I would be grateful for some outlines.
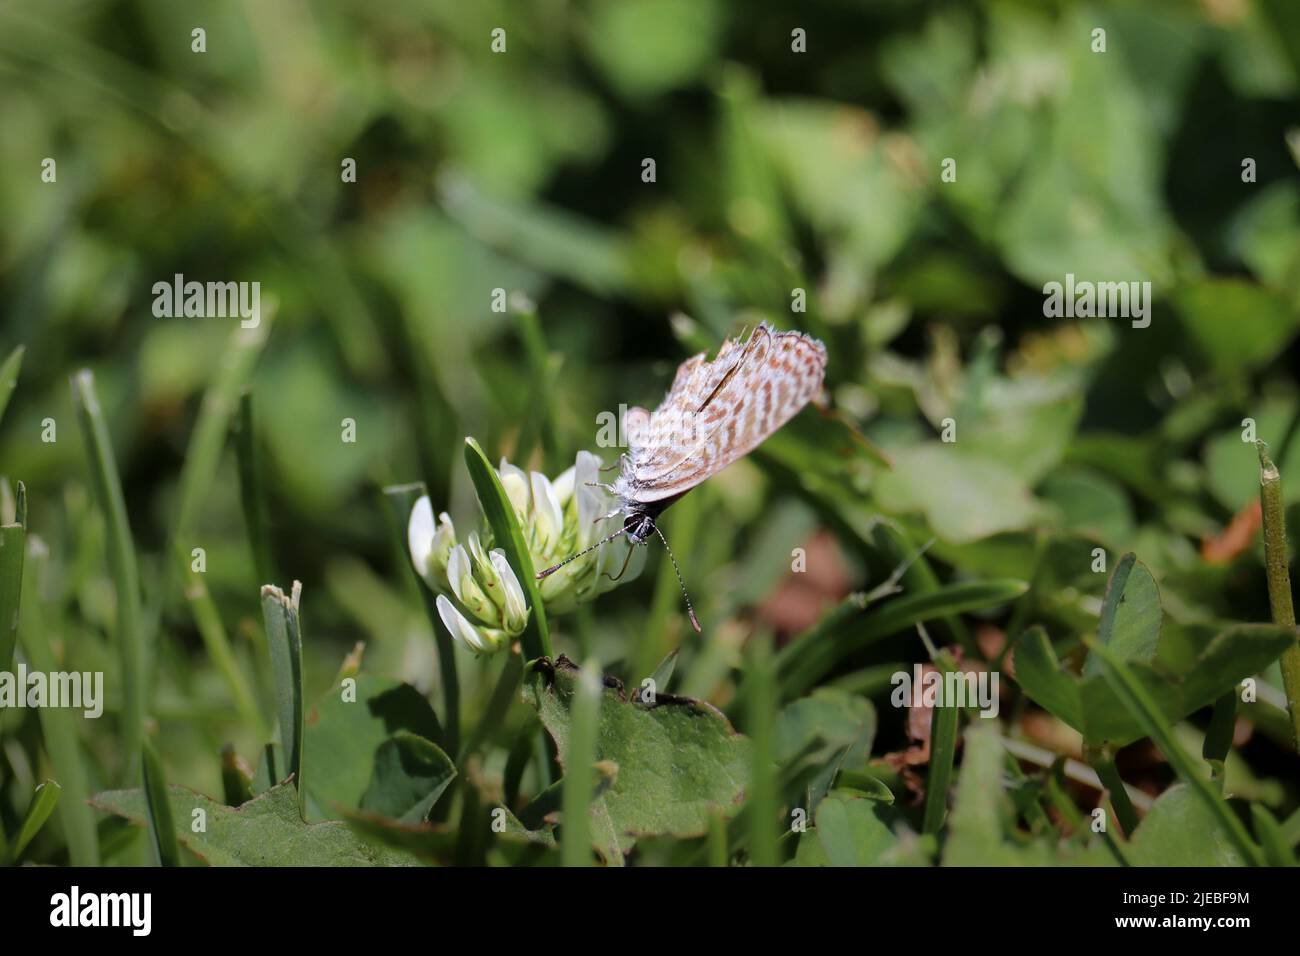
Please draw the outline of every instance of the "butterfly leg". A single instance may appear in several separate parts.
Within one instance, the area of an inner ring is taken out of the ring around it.
[[[617,508],[607,514],[600,516],[593,521],[593,524],[598,524],[603,521],[616,516],[620,514],[622,510],[621,508]]]

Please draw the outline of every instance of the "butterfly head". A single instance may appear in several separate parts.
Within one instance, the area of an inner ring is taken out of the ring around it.
[[[644,544],[649,537],[656,532],[655,518],[649,514],[638,511],[634,511],[626,515],[623,525],[623,530],[631,544]]]

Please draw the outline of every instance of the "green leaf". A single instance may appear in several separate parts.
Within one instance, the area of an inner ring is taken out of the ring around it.
[[[817,808],[815,833],[831,866],[844,867],[880,865],[882,856],[896,845],[898,839],[891,825],[891,812],[878,801],[860,798],[832,790]]]
[[[181,823],[177,835],[180,843],[208,865],[219,866],[406,866],[415,863],[410,854],[376,848],[360,839],[346,824],[335,821],[307,824],[300,817],[296,789],[286,783],[275,787],[238,808],[230,808],[204,795],[175,785],[168,788],[168,801],[172,817]],[[146,801],[142,790],[102,792],[90,801],[93,807],[143,825],[147,818]],[[199,819],[205,823],[201,832],[194,832]]]
[[[1153,698],[1121,657],[1100,643],[1095,643],[1091,652],[1099,655],[1105,671],[1105,678],[1115,690],[1124,705],[1142,726],[1143,730],[1157,745],[1185,783],[1189,785],[1224,830],[1244,859],[1257,866],[1264,863],[1263,855],[1225,800],[1198,770],[1197,765],[1176,740]]]
[[[58,802],[62,791],[61,785],[52,780],[48,780],[37,786],[23,823],[15,840],[8,852],[8,862],[17,862],[26,848],[39,832],[49,818]]]
[[[1160,795],[1132,835],[1129,856],[1134,866],[1175,866],[1196,867],[1245,865],[1245,860],[1215,815],[1191,787],[1178,782]]]
[[[487,459],[477,442],[472,438],[466,438],[465,460],[481,506],[493,534],[494,543],[502,548],[523,589],[530,612],[527,626],[520,638],[526,658],[546,657],[551,655],[549,634],[543,603],[537,586],[535,569],[512,505],[502,485],[496,470]]]
[[[15,521],[0,526],[0,671],[9,670],[17,641],[22,590],[22,582],[26,543],[27,506],[25,485],[19,481],[15,501]]]
[[[1181,286],[1174,296],[1174,303],[1182,321],[1205,356],[1217,369],[1234,374],[1272,360],[1300,330],[1300,321],[1283,298],[1248,280],[1234,277],[1209,277]]]
[[[106,525],[108,561],[116,593],[116,630],[114,637],[121,663],[123,705],[119,725],[122,736],[121,751],[129,756],[125,775],[130,776],[129,764],[133,764],[141,751],[146,705],[146,680],[145,639],[142,628],[140,580],[135,549],[127,515],[124,495],[107,424],[95,390],[93,373],[82,369],[72,377],[73,395],[90,466],[92,484]]]
[[[781,674],[781,693],[787,697],[799,696],[813,686],[844,657],[881,639],[927,621],[1004,604],[1021,596],[1029,589],[1026,582],[1013,579],[998,579],[987,581],[969,581],[903,595],[864,615],[857,613],[870,605],[865,595],[854,594],[814,628],[781,649],[776,658]]]
[[[308,820],[337,819],[340,811],[361,808],[390,812],[409,799],[394,816],[416,822],[421,818],[411,815],[424,802],[431,807],[456,773],[451,758],[429,741],[439,737],[438,723],[428,702],[413,686],[362,673],[346,694],[342,685],[336,685],[314,705],[307,720],[305,749],[330,757],[315,764],[306,782]],[[420,740],[393,744],[400,734]]]
[[[1063,671],[1048,636],[1041,626],[1035,626],[1022,634],[1015,645],[1014,656],[1015,676],[1025,693],[1035,702],[1072,727],[1082,729],[1084,725],[1082,697],[1078,677]]]
[[[1162,618],[1159,591],[1151,574],[1133,553],[1127,553],[1121,560],[1113,572],[1106,591],[1098,629],[1098,641],[1125,662],[1150,663],[1156,656]],[[1101,673],[1101,665],[1090,656],[1083,669],[1084,678]]]
[[[407,731],[398,731],[393,737],[381,744],[374,758],[373,778],[360,802],[362,809],[385,815],[406,823],[418,823],[425,819],[434,804],[456,775],[455,766],[442,750],[425,738]]]
[[[749,741],[735,733],[721,713],[704,702],[659,693],[653,706],[627,701],[617,683],[607,680],[599,710],[596,759],[617,764],[617,775],[604,794],[592,801],[593,810],[607,813],[616,834],[624,845],[640,835],[701,836],[707,831],[711,813],[734,816],[749,784]],[[568,770],[572,705],[578,670],[563,656],[553,664],[548,660],[531,661],[524,683],[524,699],[535,708],[556,745],[561,766]]]
[[[9,401],[15,389],[25,350],[24,346],[20,345],[13,349],[0,366],[0,420],[2,420]]]
[[[999,533],[1028,527],[1039,511],[1023,480],[1009,466],[997,461],[968,456],[953,450],[953,445],[936,442],[929,442],[891,450],[893,470],[880,473],[875,490],[881,507],[888,512],[899,514],[923,512],[930,527],[939,538],[954,543],[968,543]]]
[[[870,752],[877,725],[876,711],[869,699],[834,688],[822,687],[816,689],[808,696],[786,705],[778,715],[775,738],[775,759],[782,766],[804,753],[816,761],[852,747],[841,764],[847,767],[862,767]]]
[[[287,764],[279,777],[286,778],[292,774],[295,787],[301,792],[305,786],[302,773],[304,728],[304,712],[301,637],[299,615],[301,583],[295,582],[289,598],[275,585],[264,585],[261,592],[263,612],[276,689],[276,708],[281,744]]]
[[[143,757],[142,761],[145,801],[148,820],[148,827],[160,867],[173,867],[181,865],[180,855],[171,805],[167,797],[167,790],[161,758],[152,742],[146,739],[143,744]]]
[[[1266,669],[1293,640],[1289,630],[1271,625],[1233,625],[1215,636],[1201,651],[1185,672],[1172,675],[1152,664],[1129,663],[1130,672],[1169,723],[1174,724],[1232,690],[1242,680]],[[1015,653],[1016,679],[1029,698],[1084,735],[1085,741],[1094,744],[1108,742],[1120,747],[1144,735],[1143,726],[1122,703],[1114,688],[1101,673],[1082,678],[1063,670],[1043,629],[1033,627],[1017,641]]]

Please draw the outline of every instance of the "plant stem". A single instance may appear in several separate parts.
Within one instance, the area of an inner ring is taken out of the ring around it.
[[[1274,623],[1294,630],[1296,623],[1289,574],[1284,509],[1280,473],[1267,454],[1267,445],[1263,442],[1257,442],[1260,464],[1260,485],[1266,569],[1270,604]],[[1293,742],[1300,750],[1300,644],[1294,643],[1281,655],[1280,666],[1292,724]]]
[[[1110,802],[1120,825],[1126,836],[1131,836],[1139,822],[1137,812],[1130,799],[1123,781],[1118,772],[1111,749],[1106,746],[1084,745],[1084,758],[1098,775],[1099,780],[1110,796]]]
[[[122,727],[123,779],[133,778],[140,759],[146,708],[145,697],[145,652],[141,621],[141,600],[138,567],[119,474],[115,461],[108,429],[95,391],[93,373],[83,369],[72,378],[74,398],[91,467],[92,481],[106,524],[108,561],[114,581],[117,601],[117,631],[115,636],[122,669],[123,696]]]
[[[747,729],[752,741],[752,785],[747,807],[750,826],[750,861],[755,866],[776,866],[778,862],[776,819],[778,811],[778,787],[775,759],[775,716],[778,709],[776,674],[769,636],[760,634],[751,638],[747,650],[746,683],[750,685],[747,703]]]

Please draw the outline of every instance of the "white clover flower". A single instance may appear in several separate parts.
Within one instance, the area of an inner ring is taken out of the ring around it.
[[[430,499],[423,495],[413,507],[408,525],[408,544],[413,565],[437,596],[438,614],[453,637],[481,655],[493,652],[508,644],[525,630],[530,613],[523,587],[501,548],[492,548],[490,530],[472,531],[460,542],[449,515],[441,513],[436,524]],[[618,527],[618,516],[602,519],[610,509],[609,497],[597,485],[601,463],[598,457],[586,451],[577,454],[574,465],[552,480],[540,472],[526,472],[502,458],[497,473],[512,505],[536,571],[549,568],[588,547]],[[537,583],[548,612],[562,613],[639,574],[645,559],[644,548],[635,548],[625,569],[628,546],[614,542],[576,559]]]

